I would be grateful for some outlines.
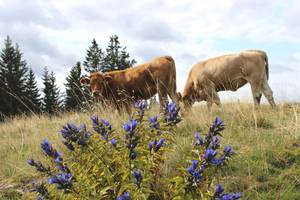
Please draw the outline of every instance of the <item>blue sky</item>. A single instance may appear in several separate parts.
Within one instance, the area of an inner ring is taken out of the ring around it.
[[[300,2],[295,0],[249,0],[213,0],[209,1],[199,0],[131,0],[127,1],[117,0],[84,1],[80,0],[29,0],[25,2],[20,0],[0,0],[0,40],[2,44],[7,35],[20,45],[28,64],[40,78],[43,68],[47,66],[56,73],[58,82],[62,92],[65,78],[70,69],[76,62],[84,59],[87,48],[94,37],[103,49],[107,44],[110,35],[116,34],[120,36],[121,44],[126,46],[131,55],[140,63],[144,62],[156,56],[171,55],[176,60],[178,90],[182,92],[190,67],[197,62],[212,57],[232,52],[237,52],[249,49],[260,49],[268,52],[270,67],[270,84],[277,101],[300,101],[300,85],[298,81],[300,77],[300,28],[299,24],[300,12]],[[248,85],[236,92],[221,92],[222,101],[233,100],[251,101],[251,92]]]

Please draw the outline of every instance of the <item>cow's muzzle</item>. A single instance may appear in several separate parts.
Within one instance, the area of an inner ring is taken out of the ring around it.
[[[96,98],[100,97],[100,91],[93,91],[92,94],[92,96]]]

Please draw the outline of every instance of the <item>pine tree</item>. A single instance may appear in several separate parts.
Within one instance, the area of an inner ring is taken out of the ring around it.
[[[85,99],[84,96],[84,92],[80,85],[81,71],[81,65],[78,61],[74,67],[73,66],[67,78],[66,79],[67,83],[65,84],[66,90],[66,96],[64,101],[65,107],[68,110],[77,109],[81,107]]]
[[[30,68],[27,76],[26,87],[26,99],[25,101],[27,106],[30,111],[35,112],[40,112],[41,110],[41,100],[35,76],[32,69]]]
[[[43,111],[49,114],[52,114],[57,112],[61,108],[60,103],[59,94],[59,90],[57,86],[56,85],[56,81],[55,76],[53,72],[49,73],[48,69],[45,67],[43,76],[42,78],[44,86],[43,91],[44,95],[43,100]]]
[[[130,60],[129,52],[128,54],[126,51],[126,47],[122,48],[120,44],[119,39],[117,35],[114,35],[110,37],[110,40],[108,46],[106,50],[106,55],[104,61],[105,61],[102,72],[105,72],[117,70],[121,70],[131,67],[137,62],[133,59],[134,60]]]
[[[85,60],[83,63],[83,64],[85,71],[92,73],[92,72],[101,71],[102,66],[104,61],[104,52],[103,54],[101,47],[100,49],[95,39],[93,39],[92,42],[92,44],[87,51],[87,55]]]
[[[11,40],[8,35],[5,41],[5,46],[1,53],[0,63],[1,79],[1,87],[3,95],[2,98],[1,110],[4,114],[9,115],[13,115],[24,112],[27,109],[25,105],[26,93],[26,85],[25,87],[26,79],[26,75],[28,70],[26,66],[26,61],[22,59],[22,54],[20,50],[18,44],[13,48]]]
[[[131,61],[130,56],[128,52],[126,52],[126,47],[124,47],[121,52],[120,59],[119,57],[120,61],[120,65],[119,69],[121,70],[131,67],[135,64],[136,64],[136,62],[133,58]]]

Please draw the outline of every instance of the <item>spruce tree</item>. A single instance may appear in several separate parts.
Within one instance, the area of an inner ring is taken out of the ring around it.
[[[1,53],[0,60],[1,82],[1,89],[3,94],[2,99],[1,111],[7,115],[13,115],[24,112],[27,109],[25,104],[26,94],[26,85],[25,87],[26,79],[26,75],[28,70],[26,66],[26,61],[22,59],[22,54],[17,44],[13,47],[11,39],[7,35],[4,48]]]
[[[103,66],[103,70],[101,71],[105,72],[117,70],[122,70],[130,67],[136,63],[137,62],[133,59],[131,60],[129,55],[130,54],[126,52],[126,47],[122,48],[120,44],[119,39],[117,35],[114,35],[110,37],[110,40],[108,46],[106,50],[106,55],[104,60],[105,62]]]
[[[66,90],[65,102],[64,103],[67,110],[77,109],[81,107],[84,101],[84,92],[80,85],[81,71],[81,66],[80,62],[77,62],[75,66],[71,69],[69,74],[66,79],[67,83],[65,84]]]
[[[26,99],[25,101],[27,106],[30,111],[35,112],[40,112],[41,110],[41,100],[40,96],[39,91],[34,73],[32,69],[30,68],[27,76],[26,87]]]
[[[126,47],[124,47],[121,52],[119,60],[120,60],[120,63],[119,70],[121,70],[131,67],[135,64],[136,64],[136,62],[133,58],[131,61],[129,53],[126,51]]]
[[[42,78],[44,86],[43,91],[44,95],[43,100],[43,110],[45,113],[52,114],[58,112],[61,107],[60,108],[59,90],[57,86],[56,85],[56,81],[55,76],[53,72],[49,73],[48,69],[45,67],[43,76]]]
[[[93,39],[92,42],[92,44],[87,51],[87,54],[84,62],[83,63],[83,64],[85,71],[92,73],[93,72],[100,71],[102,70],[102,66],[104,61],[104,51],[103,53],[101,47],[100,49],[95,39]]]

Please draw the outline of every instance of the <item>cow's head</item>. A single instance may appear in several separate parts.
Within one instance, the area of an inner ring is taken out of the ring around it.
[[[107,88],[106,88],[110,80],[111,82],[112,78],[110,75],[109,75],[98,72],[94,72],[96,73],[92,73],[90,76],[81,78],[80,81],[81,84],[86,86],[90,88],[91,91],[94,98],[99,98],[99,97],[104,95],[107,90]]]
[[[181,101],[183,105],[181,106],[182,108],[182,115],[185,115],[190,109],[195,102],[199,102],[205,100],[206,100],[205,94],[203,90],[197,90],[199,91],[191,90],[190,89],[189,93],[183,92],[181,99]]]

